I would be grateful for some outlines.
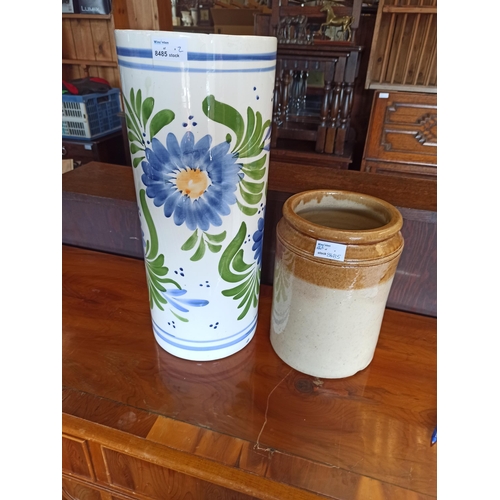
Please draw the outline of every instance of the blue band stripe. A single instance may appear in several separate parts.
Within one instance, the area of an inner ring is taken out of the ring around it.
[[[237,344],[243,340],[250,335],[253,331],[256,325],[257,319],[257,315],[251,323],[244,331],[243,329],[243,334],[237,338],[231,341],[224,344],[213,346],[187,346],[174,341],[169,337],[176,338],[168,333],[168,337],[159,331],[155,323],[153,323],[153,329],[155,334],[161,339],[165,342],[177,348],[192,351],[209,351],[220,350]],[[234,337],[232,336],[227,338]]]
[[[276,58],[276,52],[257,54],[219,54],[195,52],[188,52],[187,57],[189,61],[274,61]],[[152,49],[146,49],[117,47],[117,54],[120,56],[152,59]]]
[[[155,65],[143,63],[136,63],[122,60],[119,57],[118,62],[119,66],[126,68],[163,72],[179,72],[202,73],[251,73],[275,71],[275,65],[267,67],[257,68],[225,69],[205,68],[190,68],[179,66],[172,67],[172,66]]]
[[[155,327],[161,332],[167,336],[172,338],[178,341],[194,343],[206,343],[221,342],[237,336],[245,332],[249,327],[247,326],[241,330],[227,337],[222,338],[215,340],[193,340],[181,338],[168,332],[162,328],[153,320],[152,321]],[[257,314],[252,321],[250,328],[255,324],[257,319]]]

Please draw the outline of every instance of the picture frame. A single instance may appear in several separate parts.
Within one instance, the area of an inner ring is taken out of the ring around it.
[[[198,25],[201,26],[212,26],[213,24],[209,6],[201,6],[199,7],[198,20]]]

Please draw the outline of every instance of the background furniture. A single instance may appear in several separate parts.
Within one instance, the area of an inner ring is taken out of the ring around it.
[[[127,165],[125,154],[125,149],[122,131],[120,131],[92,140],[84,140],[62,139],[62,159],[73,159],[76,167],[92,161],[99,161],[123,165]]]
[[[368,89],[377,89],[374,97],[361,166],[361,170],[390,175],[437,177],[437,0],[410,0],[403,5],[397,0],[380,0],[378,8],[365,84]]]
[[[62,76],[64,80],[69,80],[92,76],[96,76],[106,79],[113,88],[121,88],[117,61],[114,29],[135,29],[172,30],[172,25],[170,1],[146,0],[113,0],[111,13],[107,15],[87,14],[62,14]]]
[[[328,153],[343,156],[346,152],[346,143],[349,138],[353,142],[350,126],[354,86],[359,67],[360,46],[292,45],[281,44],[278,46],[273,121],[272,146],[276,147],[280,138],[299,140],[312,140],[315,144],[315,151],[319,153]],[[294,93],[294,86],[297,79],[306,86],[310,70],[321,73],[324,82],[319,106],[309,105],[312,96],[305,91]]]
[[[273,34],[278,35],[278,29],[281,19],[286,18],[292,18],[298,16],[303,16],[307,17],[310,24],[315,24],[319,25],[326,20],[326,12],[322,9],[324,4],[320,3],[316,5],[303,5],[299,2],[291,2],[288,0],[272,1],[271,28]],[[334,12],[337,17],[350,16],[352,17],[351,29],[352,33],[350,43],[354,44],[357,40],[356,32],[359,27],[361,14],[362,0],[341,0],[331,2]]]
[[[232,356],[218,361],[198,363],[179,359],[162,350],[153,338],[143,261],[64,245],[62,253],[63,307],[62,368],[63,498],[101,500],[162,500],[176,498],[246,500],[250,499],[307,500],[326,498],[366,500],[436,498],[437,449],[429,445],[436,418],[436,319],[387,309],[374,359],[369,367],[350,378],[335,380],[319,379],[296,372],[283,363],[273,351],[269,338],[272,287],[262,286],[256,335],[247,347]]]
[[[379,0],[377,13],[366,81],[366,88],[398,91],[437,93],[437,0],[407,0],[403,3],[399,0]]]
[[[388,92],[379,90],[375,93],[361,171],[386,174],[426,177],[437,175],[437,98],[436,94],[409,92]]]
[[[433,316],[437,315],[437,297],[436,280],[437,268],[436,183],[434,179],[427,179],[386,176],[354,171],[311,166],[305,169],[301,165],[271,159],[269,175],[263,250],[262,283],[273,284],[275,241],[275,227],[281,216],[283,203],[291,194],[310,189],[343,189],[377,196],[397,206],[403,215],[404,222],[402,232],[406,242],[389,297],[388,307]],[[65,175],[63,179],[63,214],[62,223],[63,243],[140,258],[143,259],[142,240],[134,189],[132,168],[93,162]]]
[[[321,24],[327,17],[322,5],[312,6],[303,6],[284,0],[280,2],[273,2],[270,20],[270,34],[278,37],[278,42],[272,145],[276,149],[279,139],[291,139],[297,141],[314,141],[316,153],[328,153],[336,157],[342,157],[345,163],[340,166],[346,168],[352,160],[352,147],[355,137],[350,125],[353,105],[355,80],[358,75],[362,47],[356,44],[356,33],[360,23],[361,11],[361,0],[354,0],[343,5],[332,4],[335,15],[352,19],[350,37],[348,41],[334,42],[311,36],[313,31],[321,32]],[[310,78],[313,72],[320,76],[323,83],[316,92],[312,92]]]

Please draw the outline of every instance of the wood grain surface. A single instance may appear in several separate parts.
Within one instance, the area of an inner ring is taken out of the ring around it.
[[[324,166],[320,167],[280,162],[271,160],[269,179],[270,186],[279,190],[268,189],[267,196],[262,268],[262,283],[272,285],[274,273],[276,226],[282,215],[283,202],[293,193],[315,188],[351,190],[376,196],[392,203],[401,211],[404,219],[402,233],[405,240],[405,247],[391,291],[388,304],[391,308],[433,316],[437,316],[437,253],[436,180],[411,179],[335,169]],[[143,258],[142,240],[131,168],[99,162],[91,162],[63,176],[62,215],[62,237],[65,244],[139,258]]]
[[[135,259],[63,246],[63,428],[75,467],[83,475],[72,479],[81,482],[95,473],[97,489],[119,491],[124,499],[133,492],[136,498],[192,498],[182,494],[162,497],[155,482],[171,479],[183,485],[180,474],[196,479],[192,487],[198,492],[202,480],[215,489],[212,498],[260,498],[417,499],[436,497],[436,446],[430,447],[430,437],[436,422],[436,319],[387,309],[375,356],[369,367],[352,377],[338,380],[317,379],[290,369],[273,351],[269,339],[272,287],[262,285],[257,332],[249,345],[235,355],[213,362],[193,362],[179,359],[162,350],[153,338],[143,261]],[[72,475],[71,462],[64,473],[67,479]],[[89,452],[93,463],[87,470]]]

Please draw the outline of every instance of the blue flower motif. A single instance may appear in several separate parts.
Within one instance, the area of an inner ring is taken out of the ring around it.
[[[187,293],[187,290],[181,289],[170,289],[163,292],[163,294],[170,304],[172,306],[182,312],[188,312],[188,309],[185,307],[203,307],[208,305],[209,301],[201,299],[191,299],[179,298]]]
[[[222,224],[221,216],[230,215],[230,206],[236,203],[235,191],[239,182],[243,177],[240,165],[236,163],[237,155],[229,153],[230,145],[227,141],[210,148],[212,140],[211,135],[206,135],[195,143],[194,133],[187,131],[179,144],[174,134],[169,133],[166,140],[166,147],[154,137],[150,148],[145,149],[146,160],[142,162],[143,173],[142,181],[146,187],[146,195],[152,199],[155,206],[162,206],[166,217],[173,217],[175,224],[179,226],[185,223],[190,230],[200,229],[206,232],[210,225],[218,226]]]
[[[251,250],[254,250],[254,258],[259,266],[261,265],[262,257],[263,238],[264,228],[264,217],[261,217],[258,222],[258,229],[254,233],[252,237],[254,243]]]

